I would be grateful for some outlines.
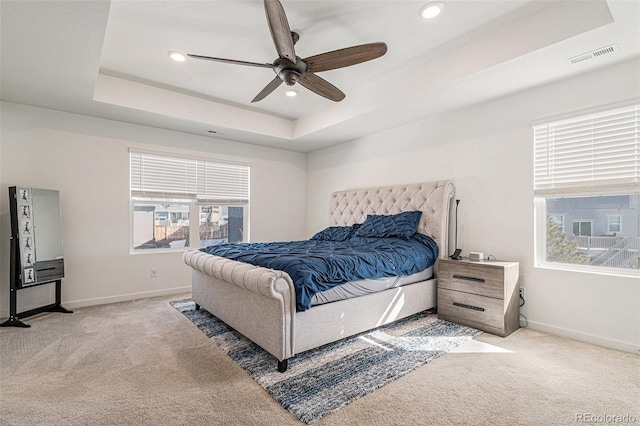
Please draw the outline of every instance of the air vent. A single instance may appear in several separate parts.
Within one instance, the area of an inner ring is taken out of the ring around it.
[[[567,59],[570,63],[575,64],[581,63],[590,60],[609,54],[619,50],[619,44],[614,44],[609,46],[605,47],[589,52]]]

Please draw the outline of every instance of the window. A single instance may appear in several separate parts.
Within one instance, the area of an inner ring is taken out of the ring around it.
[[[573,224],[573,235],[576,236],[591,236],[591,232],[592,224],[590,221],[574,221]]]
[[[534,126],[534,188],[536,211],[536,265],[540,266],[618,274],[629,274],[638,275],[640,259],[640,104]],[[571,225],[570,229],[564,229],[564,222]],[[626,225],[623,233],[622,221]]]
[[[225,164],[184,157],[173,157],[150,153],[130,151],[131,183],[130,187],[132,219],[132,251],[137,252],[153,249],[178,249],[186,247],[198,248],[221,243],[248,241],[249,171],[249,167],[241,165]]]
[[[609,233],[617,233],[621,232],[622,228],[621,215],[609,215],[608,218],[608,222],[607,229]]]
[[[245,215],[243,206],[227,206],[200,206],[199,215],[200,219],[199,224],[199,247],[206,247],[217,244],[241,242],[246,241],[244,237],[244,219]]]

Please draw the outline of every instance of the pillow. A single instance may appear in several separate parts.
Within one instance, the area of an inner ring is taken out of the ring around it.
[[[312,240],[339,241],[346,241],[350,236],[352,230],[352,226],[331,226],[315,234],[311,239]]]
[[[392,237],[396,237],[409,240],[416,232],[417,228],[422,212],[420,211],[413,211],[392,215],[368,215],[366,220],[359,229],[355,232],[354,236],[359,237],[373,237],[377,238]]]

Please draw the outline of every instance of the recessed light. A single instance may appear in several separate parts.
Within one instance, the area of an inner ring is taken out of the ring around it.
[[[420,8],[420,14],[423,18],[428,19],[434,18],[439,15],[442,10],[444,6],[442,2],[431,2],[426,4]]]
[[[293,89],[289,89],[284,93],[289,97],[293,97],[297,96],[298,92],[297,90]]]
[[[183,62],[186,60],[186,56],[182,53],[178,51],[173,50],[169,50],[171,51],[168,51],[168,56],[173,60],[179,62]]]

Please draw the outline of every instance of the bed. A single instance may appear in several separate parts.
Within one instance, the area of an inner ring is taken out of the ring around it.
[[[278,360],[278,371],[286,372],[288,360],[297,354],[355,334],[381,326],[436,306],[436,277],[360,296],[312,306],[303,312],[297,309],[294,283],[287,272],[253,265],[198,251],[186,251],[183,257],[185,263],[192,268],[192,297],[197,309],[204,308],[271,354]],[[424,183],[339,191],[330,195],[329,226],[347,226],[364,222],[368,215],[389,215],[412,211],[422,211],[417,232],[431,237],[438,244],[440,258],[447,257],[449,210],[455,188],[449,180]],[[433,273],[438,274],[436,265]]]

